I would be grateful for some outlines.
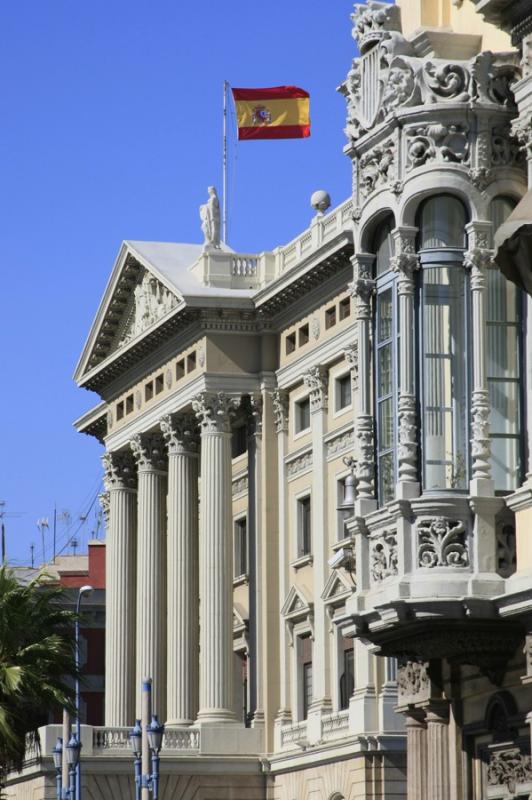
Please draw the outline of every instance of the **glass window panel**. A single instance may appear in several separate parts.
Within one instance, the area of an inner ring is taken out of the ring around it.
[[[424,438],[425,489],[466,488],[467,474],[466,463],[467,444],[466,429],[467,422],[465,336],[465,277],[463,271],[457,268],[438,267],[423,269],[423,342]]]
[[[517,287],[503,276],[497,268],[490,268],[487,274],[487,290],[486,319],[491,322],[516,322],[518,311],[517,301],[518,291]]]
[[[392,288],[382,292],[378,295],[378,339],[379,343],[388,340],[392,335],[392,320],[393,316],[392,293]]]
[[[393,453],[391,452],[379,457],[379,477],[381,502],[386,503],[394,499],[394,493],[395,489],[394,484],[394,460]]]
[[[492,450],[492,476],[497,490],[504,491],[511,491],[516,489],[519,483],[520,469],[519,439],[499,438],[492,438],[491,446]]]
[[[392,343],[380,348],[378,352],[378,367],[379,373],[378,390],[379,398],[392,392]]]
[[[379,226],[375,238],[373,247],[376,255],[376,275],[378,276],[386,272],[390,269],[390,260],[393,255],[393,241],[391,233],[394,223],[393,217],[389,216]]]
[[[512,434],[517,435],[519,431],[519,410],[520,389],[517,382],[497,381],[489,381],[489,389],[491,406],[490,429],[492,434]]]
[[[495,325],[488,323],[486,327],[486,337],[487,373],[489,378],[515,378],[518,374],[519,353],[518,340],[518,330],[516,326],[500,324]]]
[[[421,249],[430,249],[446,247],[454,247],[461,248],[465,246],[465,234],[466,214],[464,206],[458,199],[447,195],[432,198],[423,204],[421,218]]]
[[[379,447],[380,452],[393,448],[393,402],[391,397],[385,400],[384,400],[379,403],[379,430],[380,434]]]

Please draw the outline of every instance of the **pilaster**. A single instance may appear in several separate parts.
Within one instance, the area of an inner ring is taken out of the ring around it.
[[[200,547],[203,561],[200,576],[200,706],[197,722],[206,723],[234,722],[233,698],[232,591],[232,506],[231,483],[231,431],[230,416],[235,407],[235,400],[222,393],[203,392],[192,400],[192,406],[200,424],[201,438],[201,502]]]
[[[449,800],[450,793],[449,734],[449,710],[447,701],[441,701],[437,703],[431,703],[426,712],[427,740],[427,796],[434,800]]]
[[[105,724],[109,726],[124,726],[130,724],[135,712],[135,595],[136,536],[137,520],[137,482],[134,462],[129,452],[108,452],[103,455],[104,480],[108,502],[108,520],[106,542],[106,617],[105,640]]]
[[[198,444],[196,419],[191,415],[169,415],[161,418],[160,425],[168,450],[167,561],[169,568],[167,592],[167,725],[191,725],[196,718],[198,710],[199,644],[199,583],[198,564],[199,560],[198,509]]]
[[[163,437],[158,433],[138,434],[129,442],[137,464],[138,476],[138,520],[136,620],[136,717],[140,718],[142,698],[142,680],[148,676],[153,678],[153,711],[162,719],[166,719],[166,504],[167,482],[166,461]]]
[[[407,745],[407,800],[423,800],[432,796],[427,793],[427,774],[428,764],[427,741],[427,726],[425,722],[425,713],[421,711],[413,711],[408,714],[406,721]]]

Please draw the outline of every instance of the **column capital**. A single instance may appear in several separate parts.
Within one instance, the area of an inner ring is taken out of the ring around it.
[[[483,291],[486,286],[486,278],[485,271],[491,263],[493,256],[493,250],[478,247],[474,247],[466,252],[464,256],[464,267],[471,271],[471,287],[472,291]]]
[[[272,400],[275,423],[277,433],[286,432],[288,431],[289,410],[289,396],[287,391],[278,388],[272,391]]]
[[[240,403],[240,397],[234,397],[221,392],[209,392],[205,391],[200,393],[193,398],[192,403],[193,410],[199,422],[201,434],[210,433],[231,433],[231,416],[234,414]]]
[[[191,414],[170,414],[162,417],[159,423],[168,451],[168,455],[183,454],[187,454],[191,455],[196,454],[198,445],[198,436],[197,438],[198,426],[195,416]]]
[[[104,471],[104,483],[106,491],[117,489],[136,489],[136,475],[135,464],[131,454],[126,451],[115,452],[107,451],[102,455],[102,463]]]
[[[352,386],[354,391],[358,389],[358,372],[359,368],[358,349],[358,341],[355,341],[344,350],[344,357],[350,367],[351,371]]]
[[[153,471],[166,472],[166,461],[164,449],[164,441],[162,435],[158,433],[152,433],[148,434],[136,434],[130,441],[130,446],[135,460],[136,460],[139,471]]]
[[[375,254],[367,253],[356,253],[351,258],[351,263],[353,267],[355,283],[357,279],[371,279],[373,275],[373,271],[374,263],[376,258]]]
[[[357,277],[354,281],[350,283],[348,287],[352,296],[355,300],[356,306],[356,315],[358,320],[363,319],[371,319],[371,298],[375,292],[377,282],[369,277]]]
[[[311,412],[326,411],[328,406],[328,369],[322,365],[317,365],[310,368],[307,372],[303,374],[303,378],[305,386],[310,389]]]
[[[248,426],[248,432],[260,436],[262,435],[263,413],[263,398],[261,392],[257,391],[249,395],[245,395],[242,400],[241,407],[245,415]]]
[[[468,239],[468,249],[471,250],[478,248],[482,250],[490,249],[492,240],[493,230],[493,225],[491,221],[486,221],[476,220],[467,224],[465,227]]]

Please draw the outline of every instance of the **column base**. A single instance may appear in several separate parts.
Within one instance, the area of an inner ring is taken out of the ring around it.
[[[207,709],[199,712],[195,724],[199,726],[206,725],[210,725],[231,724],[243,726],[243,723],[236,719],[236,716],[234,712],[226,709]]]
[[[184,719],[180,718],[180,719],[174,718],[176,719],[167,719],[165,723],[165,727],[176,728],[189,727],[195,724],[195,719]]]
[[[371,686],[367,686],[354,692],[350,699],[349,706],[349,730],[350,734],[357,733],[364,734],[370,731],[374,731],[378,730],[378,707],[375,689]]]
[[[401,481],[401,480],[396,483],[395,492],[396,500],[409,500],[418,498],[420,495],[420,485],[418,482],[406,481]]]
[[[256,710],[253,715],[251,722],[251,727],[254,728],[260,727],[264,727],[265,721],[265,716],[263,710]]]

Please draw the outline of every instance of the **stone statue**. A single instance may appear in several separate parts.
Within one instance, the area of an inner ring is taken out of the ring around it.
[[[201,227],[205,237],[204,242],[205,248],[211,248],[220,249],[220,208],[219,201],[216,190],[213,185],[208,188],[209,197],[208,201],[204,204],[200,206]]]

